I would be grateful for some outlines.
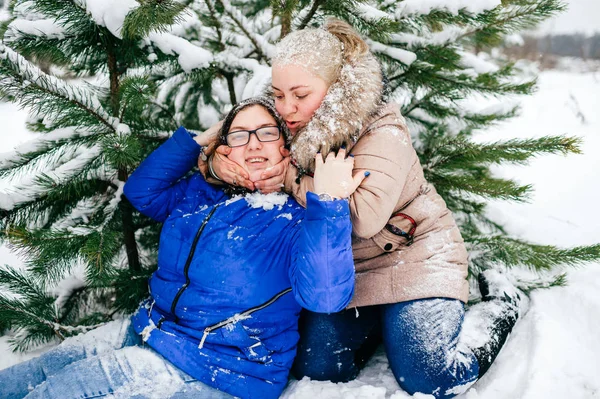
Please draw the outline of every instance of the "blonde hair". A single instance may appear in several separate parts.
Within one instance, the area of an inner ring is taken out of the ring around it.
[[[346,62],[352,63],[353,60],[363,57],[369,53],[369,48],[367,44],[349,24],[343,21],[331,17],[326,23],[324,27],[325,30],[336,37],[342,44],[343,52],[343,57]]]
[[[331,18],[326,23],[322,29],[314,28],[308,28],[290,33],[276,45],[276,51],[273,60],[273,66],[291,64],[303,66],[310,72],[324,80],[329,85],[333,84],[338,78],[344,62],[352,64],[357,60],[369,54],[368,45],[350,25],[340,20]]]

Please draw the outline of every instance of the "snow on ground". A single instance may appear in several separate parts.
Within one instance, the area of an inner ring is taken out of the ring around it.
[[[569,246],[600,243],[600,212],[598,208],[600,197],[600,113],[600,97],[600,73],[546,71],[540,75],[538,93],[522,99],[523,109],[521,116],[478,137],[482,141],[504,138],[565,134],[580,136],[584,139],[584,155],[539,157],[528,166],[504,166],[496,170],[498,174],[518,178],[519,182],[535,184],[536,191],[529,204],[493,203],[490,211],[495,218],[509,227],[511,234],[541,243]],[[600,398],[600,365],[600,342],[597,338],[600,320],[600,263],[569,270],[569,286],[536,291],[532,294],[530,310],[517,325],[508,343],[487,375],[460,398],[465,399],[564,399],[579,399]],[[380,350],[356,380],[345,384],[308,381],[292,381],[282,397],[288,399],[340,398],[369,399],[401,399],[411,397],[399,388],[390,370],[384,353]],[[0,121],[2,125],[2,148],[7,150],[29,137],[24,128],[25,116],[12,105],[0,103]],[[41,353],[14,354],[9,351],[6,337],[0,337],[0,369]],[[4,248],[0,248],[0,263],[18,264],[18,259]],[[422,399],[427,396],[416,394]]]

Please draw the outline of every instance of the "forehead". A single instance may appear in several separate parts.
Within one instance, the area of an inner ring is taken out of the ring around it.
[[[272,68],[272,81],[275,88],[283,90],[298,86],[310,86],[319,83],[322,79],[306,66],[295,64],[275,64]]]
[[[230,132],[232,128],[247,128],[252,129],[258,126],[266,124],[271,124],[275,125],[277,124],[274,118],[263,106],[259,105],[252,105],[240,110],[233,120],[231,125]]]

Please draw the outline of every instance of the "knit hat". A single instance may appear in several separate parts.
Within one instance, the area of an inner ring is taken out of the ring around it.
[[[271,116],[275,119],[277,125],[280,129],[286,143],[289,136],[289,132],[285,123],[276,110],[274,102],[270,97],[262,96],[255,96],[242,101],[235,105],[229,112],[225,118],[219,134],[219,139],[220,143],[225,145],[227,144],[226,137],[233,122],[233,121],[239,112],[251,106],[259,105],[266,109]]]

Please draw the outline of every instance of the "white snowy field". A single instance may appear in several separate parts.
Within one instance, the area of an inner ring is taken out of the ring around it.
[[[538,93],[522,99],[522,116],[478,136],[482,140],[562,134],[575,135],[584,138],[583,155],[540,157],[527,166],[497,168],[499,174],[515,177],[521,182],[535,184],[536,191],[529,204],[491,204],[492,215],[507,226],[514,235],[541,243],[568,246],[600,243],[600,212],[597,207],[600,199],[600,99],[600,73],[586,73],[547,71],[540,74]],[[532,294],[530,310],[517,325],[508,343],[486,376],[459,398],[466,399],[514,399],[577,399],[600,398],[600,341],[597,337],[600,330],[600,263],[568,270],[569,286],[536,291]],[[388,366],[384,353],[380,351],[356,380],[346,384],[306,381],[292,381],[282,397],[289,399],[338,398],[369,399],[399,399],[411,397],[398,387]],[[0,103],[0,152],[32,137],[24,128],[25,114],[10,104]],[[0,369],[41,353],[14,354],[10,352],[6,337],[0,337]],[[19,260],[5,248],[0,248],[0,263],[19,264]],[[7,187],[0,182],[0,189]],[[420,399],[428,396],[417,394]]]

